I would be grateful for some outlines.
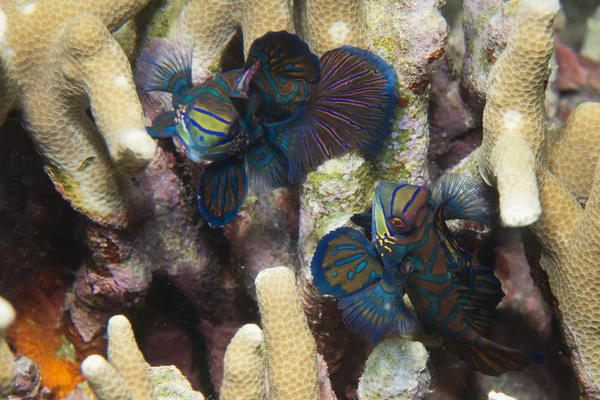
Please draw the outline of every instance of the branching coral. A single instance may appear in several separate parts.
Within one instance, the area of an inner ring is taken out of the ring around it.
[[[486,182],[495,185],[499,191],[501,216],[504,223],[511,226],[522,226],[535,222],[532,227],[543,247],[541,265],[546,270],[551,289],[557,300],[567,341],[573,351],[573,360],[585,393],[591,397],[599,397],[600,371],[598,352],[600,344],[595,327],[600,324],[598,285],[597,257],[600,252],[600,214],[598,210],[600,174],[597,164],[600,145],[597,134],[600,130],[600,104],[592,103],[584,104],[575,109],[564,127],[556,132],[548,133],[544,104],[545,81],[549,72],[548,63],[553,47],[552,24],[559,5],[556,0],[535,1],[521,0],[518,6],[513,29],[506,49],[492,68],[484,117],[484,133],[483,144],[473,155],[472,172],[481,174]],[[579,204],[587,202],[585,209]]]
[[[15,319],[15,311],[10,304],[0,296],[0,397],[10,395],[14,388],[16,382],[17,374],[16,368],[11,351],[9,349],[5,337],[8,329]]]
[[[223,383],[220,393],[221,400],[264,400],[266,397],[266,364],[263,332],[257,325],[251,324],[247,324],[240,328],[230,343],[225,354]]]
[[[122,315],[111,317],[108,327],[108,361],[99,355],[92,355],[85,359],[81,367],[82,371],[96,396],[101,400],[153,400],[157,398],[156,387],[161,385],[161,390],[168,390],[174,399],[185,399],[204,400],[202,395],[192,391],[187,381],[181,377],[181,373],[177,371],[173,374],[174,367],[169,368],[166,375],[169,382],[178,381],[183,383],[183,390],[167,389],[162,387],[162,381],[146,362],[136,343],[129,321]],[[152,368],[159,369],[164,372],[164,367]]]
[[[549,146],[557,148],[550,150],[549,171],[541,170],[538,177],[542,214],[533,227],[534,232],[543,246],[541,265],[546,271],[552,292],[557,299],[566,340],[572,351],[572,358],[585,393],[590,398],[600,398],[600,338],[596,329],[600,324],[600,274],[598,270],[598,256],[600,252],[600,166],[597,162],[600,148],[600,103],[584,103],[574,110],[563,129],[549,141]],[[585,209],[576,200],[587,198]]]
[[[304,40],[308,43],[312,51],[319,56],[328,50],[347,44],[367,49],[369,45],[366,30],[365,2],[354,0],[340,0],[336,1],[322,0],[306,0],[301,3],[302,7],[301,20],[301,28]]]
[[[544,96],[545,82],[548,78],[548,64],[553,48],[552,27],[559,5],[557,0],[536,1],[532,0],[521,0],[518,6],[513,27],[507,47],[492,68],[489,78],[487,100],[484,112],[484,136],[482,146],[476,151],[473,175],[479,175],[489,184],[495,184],[500,194],[500,213],[502,221],[505,225],[515,227],[529,225],[537,219],[541,211],[536,180],[536,159],[541,159],[542,143],[546,127],[545,123]]]
[[[182,9],[181,13],[180,26],[182,37],[191,40],[195,47],[195,57],[201,58],[209,66],[213,61],[219,62],[220,53],[240,27],[243,33],[244,49],[247,54],[252,42],[269,31],[276,31],[285,30],[293,32],[292,11],[291,3],[287,0],[190,0]]]
[[[190,0],[186,3],[179,0],[170,0],[157,9],[149,22],[146,31],[149,36],[162,36],[173,37],[177,34],[195,44],[195,56],[206,66],[215,69],[227,44],[241,30],[244,49],[246,55],[252,42],[269,31],[286,30],[290,32],[299,31],[314,53],[319,55],[328,50],[346,44],[367,48],[368,44],[365,28],[364,2],[356,0],[329,1],[311,0],[301,2],[297,5],[288,0],[270,0],[266,1],[252,0]],[[173,23],[173,15],[180,15],[177,28]]]
[[[142,109],[136,94],[129,64],[125,55],[108,31],[117,28],[142,8],[149,0],[94,1],[70,0],[61,2],[46,0],[29,3],[13,0],[3,2],[2,7],[8,21],[7,30],[8,40],[0,53],[2,72],[0,87],[14,90],[3,93],[0,105],[0,116],[5,117],[10,108],[17,107],[23,111],[23,123],[37,147],[47,161],[49,174],[64,197],[70,200],[74,207],[98,222],[115,225],[124,225],[127,212],[127,186],[121,175],[132,176],[140,174],[155,152],[156,146],[144,129]],[[94,123],[85,113],[90,105]]]
[[[256,289],[266,344],[267,361],[269,381],[269,395],[273,400],[296,399],[319,399],[319,385],[316,343],[308,327],[302,304],[296,290],[295,277],[293,272],[285,267],[276,267],[261,271],[256,278]]]

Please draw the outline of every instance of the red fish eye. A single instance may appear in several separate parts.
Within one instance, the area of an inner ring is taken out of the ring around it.
[[[393,217],[390,219],[392,223],[395,227],[402,227],[404,226],[404,222],[398,217]]]

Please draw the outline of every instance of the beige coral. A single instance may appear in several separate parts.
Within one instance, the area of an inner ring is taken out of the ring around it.
[[[8,396],[13,392],[17,374],[13,356],[5,339],[5,335],[15,319],[16,314],[14,309],[10,303],[1,297],[0,298],[0,398],[3,396]]]
[[[262,330],[256,324],[247,324],[240,328],[231,341],[227,348],[224,359],[224,373],[223,382],[220,393],[220,400],[264,400],[266,397],[266,365],[264,343],[264,338]]]
[[[94,220],[108,224],[120,225],[126,221],[127,186],[122,176],[134,176],[141,173],[155,152],[156,144],[145,132],[142,109],[135,91],[130,66],[125,55],[110,33],[139,11],[149,0],[89,1],[78,0],[25,2],[14,0],[6,0],[1,6],[7,17],[7,42],[0,52],[2,63],[2,88],[10,87],[13,79],[19,83],[9,97],[5,93],[0,99],[0,117],[4,117],[10,108],[17,107],[22,110],[23,123],[48,165],[48,172],[63,195],[72,202],[73,206]],[[89,106],[94,117],[94,122],[85,114]]]
[[[554,133],[549,133],[548,140],[548,169],[564,184],[566,189],[581,203],[585,203],[588,197],[594,181],[594,174],[600,150],[598,143],[600,120],[599,107],[598,103],[584,103],[573,110],[565,126]]]
[[[303,7],[302,14],[302,26],[303,38],[309,45],[311,51],[318,55],[322,55],[325,51],[347,44],[362,48],[368,48],[369,44],[367,40],[366,29],[366,19],[363,1],[349,0],[332,1],[328,0],[306,0],[301,3]]]
[[[597,164],[600,147],[600,103],[585,103],[575,109],[564,127],[555,132],[548,132],[544,103],[544,86],[549,73],[548,61],[553,48],[552,24],[559,5],[556,0],[520,0],[507,48],[492,68],[484,117],[484,137],[482,145],[473,156],[472,172],[481,174],[487,182],[496,185],[500,195],[501,216],[504,223],[513,226],[532,224],[533,230],[543,247],[541,265],[546,270],[551,290],[557,300],[567,343],[572,348],[572,358],[585,394],[592,398],[600,397],[600,342],[596,327],[600,325],[600,277],[597,258],[600,253],[600,169]],[[585,209],[580,205],[588,200]]]
[[[185,39],[195,43],[195,56],[212,69],[216,69],[223,50],[235,34],[241,29],[244,51],[246,56],[252,42],[269,31],[296,31],[295,25],[299,25],[303,38],[309,45],[312,51],[319,55],[330,49],[346,44],[364,48],[369,46],[366,33],[366,21],[363,1],[355,0],[328,1],[320,0],[308,0],[300,3],[300,7],[294,7],[294,3],[289,0],[190,0],[181,9],[179,24],[177,30],[170,26],[162,27],[165,23],[164,18],[156,20],[150,30],[155,34],[173,36],[176,31]],[[168,10],[177,10],[178,1],[172,1]],[[300,14],[293,13],[297,8]],[[163,13],[170,15],[171,11]]]
[[[597,161],[600,153],[600,103],[584,103],[574,110],[563,129],[549,141],[549,171],[540,171],[538,181],[543,212],[532,228],[543,247],[541,265],[546,271],[552,292],[557,299],[567,343],[572,350],[573,360],[585,393],[589,398],[600,398],[600,339],[597,328],[600,324],[600,274],[598,267],[598,256],[600,252],[600,166]],[[584,210],[577,201],[588,199]]]
[[[194,44],[195,57],[201,58],[208,65],[218,61],[222,50],[239,29],[243,31],[244,49],[247,55],[252,42],[269,31],[278,31],[285,30],[293,32],[292,5],[290,1],[286,0],[191,0],[182,8],[179,29],[183,38],[191,40]]]
[[[308,327],[307,320],[303,310],[301,301],[296,290],[295,277],[293,272],[285,267],[268,268],[260,272],[255,280],[259,307],[266,344],[269,387],[269,394],[272,399],[276,400],[299,399],[319,399],[319,385],[316,343]]]
[[[100,355],[93,355],[86,358],[81,366],[82,372],[95,395],[101,400],[154,400],[158,397],[163,396],[162,392],[166,392],[174,395],[179,394],[169,398],[185,400],[189,399],[200,400],[204,399],[202,395],[192,391],[190,385],[175,367],[149,367],[138,347],[129,321],[122,314],[110,318],[108,325],[108,361]],[[169,382],[177,385],[176,389],[168,386]]]
[[[500,213],[503,224],[513,227],[525,226],[534,222],[541,213],[541,209],[536,181],[536,171],[535,160],[540,158],[542,147],[542,139],[545,135],[544,84],[548,76],[548,64],[553,48],[553,40],[552,31],[554,19],[559,7],[558,0],[521,0],[518,5],[513,28],[506,48],[492,68],[489,78],[487,100],[484,112],[484,137],[482,145],[476,152],[473,175],[480,174],[487,183],[496,185],[500,195]]]

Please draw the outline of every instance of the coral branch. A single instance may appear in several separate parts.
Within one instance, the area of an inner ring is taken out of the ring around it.
[[[484,112],[484,136],[482,145],[476,154],[474,167],[487,183],[496,183],[500,193],[500,208],[502,222],[508,226],[525,226],[535,222],[541,211],[536,183],[536,171],[533,164],[533,158],[539,159],[542,141],[545,134],[544,89],[548,74],[548,64],[553,48],[552,28],[555,16],[558,10],[558,0],[537,1],[531,0],[521,0],[518,6],[513,27],[507,47],[493,67],[489,77],[487,101]],[[516,169],[515,165],[525,169]]]
[[[308,327],[302,304],[296,290],[294,273],[286,267],[277,267],[264,270],[259,273],[255,281],[263,329],[266,343],[270,396],[273,400],[296,399],[317,399],[319,395],[319,386],[316,344]]]
[[[286,0],[229,0],[223,1],[201,0],[191,0],[182,8],[179,29],[183,38],[191,40],[195,47],[195,56],[203,60],[207,66],[219,61],[222,50],[239,29],[241,28],[243,35],[245,54],[249,51],[251,43],[269,31],[278,31],[285,30],[293,32],[291,3]]]
[[[97,222],[118,226],[126,224],[127,212],[128,188],[121,174],[129,176],[140,174],[155,152],[156,144],[145,132],[142,111],[134,87],[130,67],[125,55],[107,29],[116,29],[145,5],[148,0],[130,0],[91,2],[73,0],[58,2],[46,0],[28,4],[16,1],[7,1],[4,9],[8,22],[8,45],[1,57],[8,70],[9,77],[18,81],[17,102],[23,113],[23,123],[48,164],[48,172],[63,196],[73,203],[74,207]],[[90,104],[97,126],[86,115],[86,109]],[[3,101],[2,115],[6,113],[12,101]]]
[[[302,14],[302,28],[304,40],[308,43],[311,49],[315,54],[320,55],[329,50],[346,44],[362,48],[368,48],[368,41],[366,33],[366,19],[363,1],[353,0],[330,1],[326,0],[307,0],[302,3],[303,7]]]
[[[101,400],[153,400],[167,396],[172,399],[185,400],[205,400],[201,394],[193,391],[187,381],[175,367],[150,367],[146,362],[138,347],[129,322],[124,316],[118,315],[111,318],[108,328],[108,353],[109,361],[98,355],[93,355],[86,358],[81,366],[82,372],[86,377],[95,395]]]
[[[223,382],[220,393],[221,400],[264,400],[266,397],[265,384],[266,386],[266,366],[263,331],[256,325],[252,324],[248,324],[240,328],[230,343],[225,354],[224,363],[225,364]]]
[[[153,390],[148,375],[149,366],[146,362],[141,352],[138,347],[129,321],[122,315],[113,316],[109,321],[107,331],[109,340],[107,353],[109,362],[119,371],[119,374],[132,396],[133,400],[151,400]]]
[[[573,157],[571,163],[561,157],[558,162],[550,161],[550,171],[541,171],[538,178],[543,213],[532,228],[543,247],[541,265],[546,271],[552,292],[558,301],[566,342],[572,350],[572,359],[585,394],[590,398],[598,398],[600,394],[600,340],[596,329],[600,324],[600,296],[598,292],[600,285],[600,274],[598,270],[598,255],[600,251],[600,165],[597,161],[600,153],[600,139],[596,133],[600,131],[600,103],[584,103],[574,110],[565,127],[554,140],[553,146],[560,145],[559,149],[551,149],[548,154],[555,155],[559,152],[565,157]],[[584,210],[576,199],[582,197],[581,185],[587,183],[592,187]],[[594,168],[593,184],[588,176],[580,175]],[[585,152],[580,155],[581,146],[585,146]],[[569,188],[574,188],[576,193],[570,193]],[[582,167],[581,163],[593,164]]]
[[[17,376],[16,366],[14,362],[14,358],[8,347],[5,338],[8,329],[15,319],[15,311],[8,301],[0,297],[0,396],[9,396],[14,389]]]

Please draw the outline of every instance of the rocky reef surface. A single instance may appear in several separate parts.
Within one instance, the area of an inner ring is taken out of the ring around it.
[[[19,399],[323,399],[600,399],[600,274],[597,261],[600,250],[600,168],[597,164],[600,147],[600,6],[589,0],[533,0],[297,0],[126,0],[112,1],[0,0],[0,237],[0,398]],[[395,68],[399,78],[400,99],[390,139],[376,157],[354,152],[311,170],[302,182],[259,195],[251,193],[233,223],[216,230],[204,222],[196,206],[195,188],[206,163],[191,163],[176,139],[152,140],[143,129],[165,106],[164,96],[137,96],[131,72],[142,49],[155,37],[181,38],[194,44],[194,82],[201,83],[219,71],[240,67],[251,42],[268,31],[287,30],[299,34],[317,55],[346,43],[374,51]],[[489,333],[491,338],[509,346],[545,352],[546,363],[492,378],[472,371],[432,335],[386,338],[375,348],[348,333],[335,300],[321,296],[313,286],[309,265],[318,239],[331,230],[349,223],[349,216],[369,209],[376,179],[429,185],[448,171],[462,172],[484,182],[499,201],[499,219],[488,226],[462,222],[451,227],[479,264],[492,265],[506,295],[499,307],[504,320]]]

